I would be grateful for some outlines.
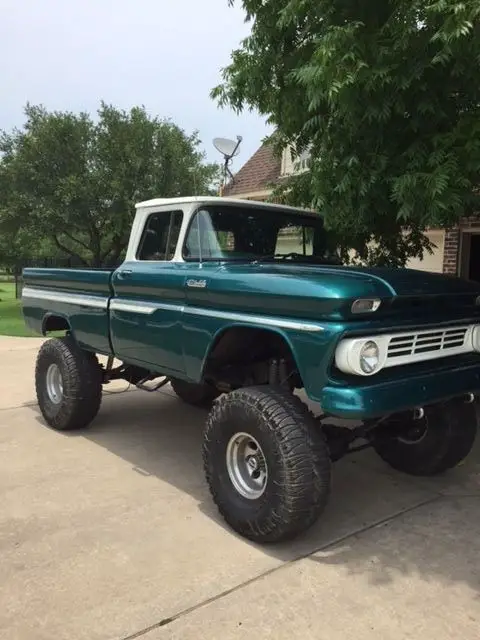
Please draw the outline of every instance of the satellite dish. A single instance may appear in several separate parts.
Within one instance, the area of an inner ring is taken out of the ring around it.
[[[213,143],[214,147],[223,155],[226,157],[231,158],[239,154],[239,148],[242,138],[238,136],[237,141],[225,138],[214,138]]]
[[[242,136],[237,136],[237,141],[225,138],[213,138],[213,146],[224,156],[223,179],[223,184],[221,188],[221,193],[223,193],[223,189],[226,183],[228,174],[233,183],[234,178],[229,168],[233,157],[238,155],[240,144],[242,140]]]

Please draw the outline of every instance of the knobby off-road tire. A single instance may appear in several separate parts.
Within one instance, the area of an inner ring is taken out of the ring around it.
[[[241,535],[256,542],[278,542],[293,538],[310,527],[322,513],[328,498],[330,486],[330,460],[328,448],[320,428],[301,401],[296,397],[279,388],[264,386],[239,389],[223,396],[215,404],[208,418],[204,435],[203,456],[206,477],[213,499],[226,522]],[[261,482],[252,488],[252,477],[245,485],[235,477],[233,460],[237,457],[242,460],[242,447],[244,453],[254,454],[258,458],[254,466],[258,469],[262,468],[262,456],[266,469],[262,490]]]
[[[203,383],[199,384],[192,383],[178,379],[171,379],[170,382],[172,389],[179,398],[186,403],[197,407],[210,408],[214,400],[218,397],[219,393],[214,387]]]
[[[398,436],[398,425],[392,421],[377,430],[373,442],[374,448],[381,458],[396,470],[418,476],[428,476],[442,473],[456,466],[466,458],[473,446],[477,431],[477,421],[474,405],[455,400],[426,407],[424,418],[406,424],[405,435]]]
[[[99,411],[102,395],[102,377],[97,358],[94,354],[84,351],[78,346],[72,337],[68,336],[60,339],[50,339],[43,344],[37,357],[35,377],[37,399],[42,415],[49,426],[60,431],[77,429],[85,427],[90,424]]]

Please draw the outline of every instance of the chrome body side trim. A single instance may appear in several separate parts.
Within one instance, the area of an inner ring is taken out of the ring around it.
[[[71,292],[67,293],[33,287],[24,287],[22,291],[22,299],[32,299],[53,302],[58,302],[66,304],[71,304],[93,308],[105,309],[106,310],[108,306],[108,298],[104,296],[97,296],[88,294],[72,293]]]
[[[175,304],[112,298],[110,302],[110,310],[145,315],[151,315],[158,310],[163,310],[233,321],[294,330],[305,332],[321,332],[325,328],[312,322],[304,322],[291,319],[272,317],[267,317],[245,313],[239,313]],[[70,304],[94,308],[107,309],[109,299],[103,296],[97,296],[85,294],[67,293],[32,287],[24,287],[21,298],[28,299],[33,299]]]

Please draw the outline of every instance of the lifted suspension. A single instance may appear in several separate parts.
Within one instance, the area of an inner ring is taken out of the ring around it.
[[[355,441],[361,439],[366,439],[366,433],[363,426],[351,428],[328,424],[322,424],[322,430],[326,438],[330,453],[330,457],[333,462],[337,461],[346,455],[362,450],[371,446],[370,441],[357,446],[352,446]]]
[[[364,421],[361,425],[351,428],[323,422],[325,418],[330,416],[323,415],[318,418],[321,423],[321,427],[328,444],[332,461],[336,461],[348,454],[356,452],[371,447],[374,439],[384,437],[412,437],[413,433],[417,438],[427,427],[429,416],[435,409],[435,404],[424,407],[418,407],[395,414],[389,414],[377,419]],[[477,402],[477,396],[473,393],[468,393],[450,400],[469,404]],[[388,420],[388,431],[386,431],[387,424],[383,433],[373,434],[377,427],[381,429],[382,424]],[[355,440],[364,440],[362,444],[354,446]]]
[[[375,420],[369,421],[355,427],[351,428],[328,423],[321,423],[321,427],[327,441],[330,452],[331,461],[337,461],[346,455],[364,450],[372,446],[371,432],[383,423],[390,415]],[[364,440],[365,443],[353,446],[353,443],[357,440]],[[318,420],[323,420],[326,416],[320,416]]]

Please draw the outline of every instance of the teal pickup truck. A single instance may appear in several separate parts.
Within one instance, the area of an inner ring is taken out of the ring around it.
[[[192,197],[151,200],[138,204],[124,263],[117,270],[69,269],[24,269],[23,310],[27,325],[40,334],[65,331],[64,337],[46,340],[39,351],[35,373],[38,402],[46,423],[59,431],[85,427],[95,418],[101,403],[102,385],[119,378],[151,392],[168,383],[183,401],[208,408],[203,447],[204,468],[211,494],[226,522],[241,535],[261,543],[290,539],[307,528],[320,516],[328,498],[332,461],[369,445],[394,469],[417,475],[435,475],[459,464],[471,450],[477,431],[475,395],[480,389],[480,285],[452,277],[405,269],[343,267],[319,214],[284,206],[224,198]],[[303,394],[320,407],[314,416],[300,398]]]

